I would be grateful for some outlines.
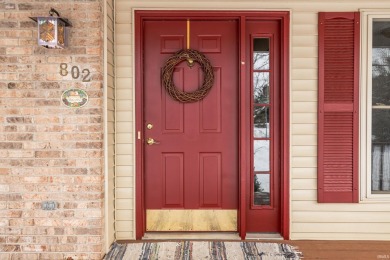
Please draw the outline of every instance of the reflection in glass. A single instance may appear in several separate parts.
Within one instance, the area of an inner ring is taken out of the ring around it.
[[[269,133],[270,122],[269,107],[263,106],[259,107],[254,107],[254,137],[259,138],[269,138],[270,134]]]
[[[254,171],[269,171],[270,169],[270,141],[268,140],[254,140]]]
[[[254,102],[260,104],[268,104],[269,102],[269,73],[267,72],[254,72],[253,74],[254,98]]]
[[[390,21],[375,21],[373,24],[373,38],[372,61],[372,105],[390,105],[390,79],[389,81],[390,73]]]
[[[371,188],[373,193],[378,192],[390,192],[390,109],[373,109],[372,112],[372,135],[371,137],[372,141],[371,172],[372,176]]]
[[[255,174],[254,179],[254,205],[270,205],[270,174]]]
[[[380,72],[380,66],[387,66],[389,65],[390,51],[389,49],[390,45],[389,43],[389,46],[386,46],[374,47],[372,51],[372,64],[375,66],[379,66],[374,68],[373,68],[375,74],[379,72]]]
[[[372,143],[386,143],[390,144],[390,109],[373,109],[372,112]]]
[[[390,21],[373,21],[372,62],[372,129],[371,136],[372,142],[371,165],[371,187],[372,193],[390,193],[390,106]],[[382,107],[387,105],[386,109]],[[377,106],[382,106],[381,109]]]
[[[267,38],[258,38],[253,40],[253,64],[254,70],[268,70],[269,68],[269,39]]]
[[[389,193],[390,191],[390,144],[382,144],[378,143],[374,144],[373,142],[372,151],[372,167],[371,189],[373,193],[377,192],[378,193],[384,193],[382,192]]]
[[[375,107],[375,105],[390,105],[390,79],[389,81],[390,75],[390,45],[389,48],[374,48],[372,52],[373,53],[372,76],[372,103]]]

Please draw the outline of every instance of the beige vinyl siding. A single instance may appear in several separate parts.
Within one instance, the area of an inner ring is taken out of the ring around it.
[[[106,214],[107,230],[106,247],[110,245],[115,239],[115,231],[114,227],[115,217],[115,94],[115,69],[114,46],[114,11],[114,0],[105,0],[106,30],[106,37],[105,41],[106,45],[106,65],[106,80],[105,84],[107,89],[106,99],[107,127],[106,133],[107,137],[107,168],[106,166],[107,174],[107,203],[106,207],[107,209]]]
[[[317,16],[319,11],[356,11],[374,2],[354,1],[345,1],[349,3],[349,8],[344,9],[344,5],[339,5],[341,10],[334,10],[335,5],[315,10],[302,10],[303,12],[293,12],[291,43],[291,122],[291,183],[291,227],[291,239],[329,239],[340,240],[344,239],[353,240],[357,239],[374,240],[390,240],[390,206],[387,202],[371,204],[363,203],[337,204],[325,203],[317,204],[317,127],[318,51],[318,20]],[[389,3],[381,2],[381,6],[389,6]],[[307,8],[317,9],[314,4]]]
[[[135,184],[134,165],[135,158],[134,155],[134,126],[135,122],[133,112],[133,75],[132,22],[132,14],[130,9],[123,13],[122,4],[116,1],[116,33],[115,38],[116,42],[115,46],[116,56],[116,93],[117,97],[116,102],[116,163],[116,221],[115,223],[117,239],[135,239],[134,235],[135,224],[134,219],[135,209],[134,182]]]
[[[116,193],[116,239],[134,239],[135,214],[134,209],[135,204],[134,191],[135,180],[134,173],[134,141],[136,136],[134,132],[133,89],[133,36],[132,13],[133,9],[220,10],[222,5],[226,10],[290,10],[291,14],[290,33],[290,73],[291,77],[290,92],[290,110],[291,116],[290,135],[290,205],[291,209],[290,228],[290,239],[362,239],[373,240],[377,239],[390,240],[390,202],[343,204],[317,204],[317,117],[318,73],[318,42],[317,17],[319,11],[356,11],[369,8],[390,8],[390,1],[386,0],[373,1],[365,0],[325,0],[321,1],[297,0],[267,0],[263,1],[247,0],[236,1],[232,0],[218,1],[199,0],[195,1],[150,0],[140,1],[116,0],[116,25],[115,42],[116,78],[117,115],[116,122],[116,170],[117,180]]]

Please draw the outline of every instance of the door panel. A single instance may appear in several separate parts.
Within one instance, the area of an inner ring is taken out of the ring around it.
[[[164,198],[163,204],[169,207],[183,207],[183,194],[184,186],[183,188],[184,170],[184,153],[162,153],[162,163],[163,165],[162,169],[163,181],[163,200]]]
[[[222,153],[200,153],[200,197],[201,207],[221,207],[222,196],[221,191],[221,179],[222,177],[221,166]]]
[[[163,121],[162,129],[162,133],[166,134],[171,133],[183,133],[184,129],[184,104],[177,102],[171,102],[171,98],[165,90],[162,94],[162,102],[161,106],[162,110],[162,123]],[[177,88],[181,90],[183,89],[184,77],[184,68],[176,68],[174,71],[174,75],[176,80]]]
[[[210,61],[214,69],[214,84],[208,95],[199,102],[182,104],[172,99],[161,85],[161,70],[166,60],[174,53],[185,46],[187,21],[145,21],[143,25],[144,31],[144,64],[143,68],[144,96],[144,131],[145,139],[152,138],[159,144],[145,145],[144,168],[145,176],[145,206],[147,210],[147,220],[154,219],[148,217],[150,210],[158,210],[159,214],[173,209],[180,210],[229,210],[238,208],[238,112],[237,21],[190,21],[190,48],[202,51]],[[196,90],[203,82],[203,73],[197,62],[191,69],[184,61],[176,66],[173,77],[176,87],[188,92]],[[198,230],[194,226],[187,223],[176,230],[186,230],[185,226],[191,226],[191,230]],[[206,216],[203,220],[212,219],[209,214],[199,214]],[[156,225],[146,223],[149,230]],[[152,129],[146,128],[147,124],[152,124]]]
[[[200,104],[200,132],[209,133],[220,133],[221,131],[222,120],[221,115],[222,115],[221,106],[221,94],[222,96],[221,89],[221,68],[214,68],[214,86],[215,90],[209,93],[207,99],[202,100]]]

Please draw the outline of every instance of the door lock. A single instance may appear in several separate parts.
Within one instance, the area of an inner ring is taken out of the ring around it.
[[[148,128],[146,129],[150,129],[149,130],[153,128],[153,125],[150,123],[148,123],[146,127]]]
[[[149,145],[158,144],[160,143],[152,138],[148,138],[146,141],[146,143]]]

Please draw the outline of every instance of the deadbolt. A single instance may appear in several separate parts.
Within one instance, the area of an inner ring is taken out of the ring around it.
[[[149,130],[153,128],[153,125],[149,123],[148,123],[146,127],[148,128],[146,129],[150,129]]]

